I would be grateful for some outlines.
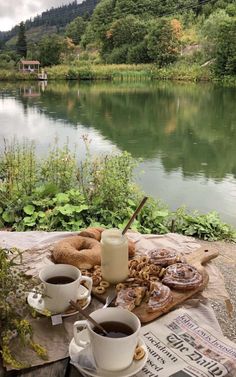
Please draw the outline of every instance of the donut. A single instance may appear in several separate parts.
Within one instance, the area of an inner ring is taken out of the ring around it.
[[[64,239],[58,242],[54,245],[52,253],[53,259],[55,263],[61,263],[70,264],[75,266],[81,269],[91,269],[95,265],[101,264],[101,247],[99,242],[95,239],[87,237],[77,236],[73,236]]]
[[[203,278],[202,276],[195,267],[186,263],[178,263],[167,267],[165,271],[164,276],[162,280],[162,283],[172,288],[179,290],[189,290],[194,289],[198,287],[202,284]]]

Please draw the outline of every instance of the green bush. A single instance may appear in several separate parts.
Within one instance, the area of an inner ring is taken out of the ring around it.
[[[216,53],[215,70],[217,74],[221,76],[226,75],[236,75],[236,18],[232,18],[231,20],[226,22],[220,26],[218,36],[217,35]]]
[[[127,62],[128,45],[124,45],[120,47],[118,47],[113,49],[111,53],[105,57],[107,63],[110,64],[114,64],[112,63],[119,64],[123,64]]]
[[[147,63],[151,62],[151,59],[149,58],[147,49],[146,42],[141,42],[135,46],[131,46],[128,51],[127,60],[128,63],[131,64],[136,64]]]

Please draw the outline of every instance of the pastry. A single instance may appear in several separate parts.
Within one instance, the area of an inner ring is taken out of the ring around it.
[[[147,311],[150,312],[161,311],[165,312],[170,303],[172,302],[173,298],[170,288],[166,286],[159,282],[152,282],[151,284],[150,291],[150,295],[147,306]]]
[[[203,280],[202,276],[195,267],[186,263],[178,263],[169,266],[166,268],[163,279],[162,278],[162,283],[172,288],[179,290],[189,290],[194,289],[198,287],[202,284]]]
[[[101,263],[101,247],[99,242],[95,239],[87,237],[77,236],[71,236],[73,237],[68,237],[58,242],[54,245],[52,253],[53,259],[55,263],[61,263],[70,264],[75,266],[81,269],[91,269],[92,267]]]
[[[146,288],[144,287],[127,287],[120,289],[117,294],[115,305],[131,311],[137,306],[139,306],[146,292]]]
[[[174,249],[168,248],[162,248],[160,249],[153,249],[148,252],[148,257],[150,258],[150,262],[156,265],[163,266],[161,267],[166,267],[172,264],[174,264],[178,262],[182,262],[182,258]]]

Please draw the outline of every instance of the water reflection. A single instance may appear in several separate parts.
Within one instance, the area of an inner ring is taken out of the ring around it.
[[[220,201],[230,187],[230,192],[235,192],[236,165],[235,151],[236,137],[236,119],[235,115],[236,89],[219,87],[208,84],[175,84],[167,82],[157,83],[90,83],[85,84],[58,82],[52,83],[36,82],[31,84],[23,83],[18,85],[1,83],[0,87],[1,97],[14,99],[14,104],[18,103],[29,114],[24,117],[25,126],[21,124],[21,129],[28,126],[30,117],[32,137],[34,132],[36,137],[41,138],[40,143],[46,143],[55,131],[62,135],[66,135],[75,142],[84,133],[89,133],[97,148],[104,151],[109,150],[112,145],[121,150],[127,150],[135,157],[144,158],[143,166],[146,171],[146,178],[140,180],[146,191],[162,193],[166,196],[174,196],[176,203],[181,204],[186,201],[185,191],[196,188],[201,194],[193,196],[198,208],[203,196],[204,199],[207,192],[201,192],[202,186],[208,186],[208,199],[209,203],[216,193],[215,202]],[[11,128],[16,130],[17,126],[13,116],[7,121]],[[175,185],[179,188],[176,193],[166,185]],[[225,189],[219,190],[217,183],[221,182],[225,184]],[[235,198],[230,194],[230,205],[234,204],[236,210]],[[4,110],[0,116],[1,125],[4,120]],[[218,204],[212,202],[211,209],[217,208]],[[162,189],[154,189],[161,182]],[[186,182],[191,182],[191,187],[186,187]],[[43,128],[47,129],[43,136]],[[182,191],[180,200],[180,185]],[[2,108],[6,110],[6,103]],[[197,182],[201,185],[197,189]],[[0,136],[3,134],[1,127]]]
[[[28,88],[30,94],[25,97],[26,87],[20,88],[20,97],[25,106],[35,106],[51,119],[59,119],[75,127],[81,124],[87,128],[92,127],[98,130],[103,136],[114,144],[120,149],[129,151],[133,156],[149,159],[159,156],[166,171],[171,172],[181,167],[184,176],[193,176],[199,173],[211,178],[222,179],[228,174],[236,175],[236,160],[235,156],[236,132],[235,110],[236,90],[229,88],[221,88],[206,84],[202,85],[190,84],[174,85],[170,83],[160,83],[132,85],[107,83],[82,85],[59,83],[47,85],[46,91],[40,86],[45,83],[39,82],[37,86]],[[40,96],[39,102],[34,98]]]

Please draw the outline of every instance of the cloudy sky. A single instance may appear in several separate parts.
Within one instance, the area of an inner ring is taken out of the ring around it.
[[[32,18],[46,10],[50,9],[51,7],[55,7],[59,6],[63,4],[69,4],[74,0],[0,0],[0,31],[10,30],[14,26],[22,21],[24,21],[32,16]],[[78,4],[82,2],[82,0],[77,0]]]

